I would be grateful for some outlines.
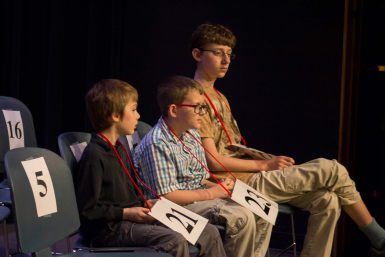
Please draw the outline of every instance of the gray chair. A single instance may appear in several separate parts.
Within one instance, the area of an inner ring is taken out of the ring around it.
[[[52,257],[51,245],[65,238],[72,233],[76,232],[80,226],[80,222],[71,172],[68,166],[61,157],[49,150],[41,148],[31,147],[12,149],[6,153],[5,160],[5,169],[12,188],[12,198],[14,210],[15,224],[17,234],[18,246],[22,253],[32,253],[32,256],[41,257]],[[84,250],[61,255],[64,256],[70,256],[125,257],[161,257],[172,256],[166,253],[152,252],[99,252],[95,253],[90,250]],[[22,162],[40,160],[47,165],[47,170],[38,165],[33,166],[29,169],[24,167]]]
[[[8,206],[11,205],[9,186],[8,182],[5,176],[4,167],[4,155],[9,150],[16,147],[27,147],[25,146],[33,147],[37,146],[37,143],[34,125],[32,115],[28,107],[18,99],[6,96],[0,96],[0,137],[1,135],[0,144],[0,177],[2,180],[0,184],[0,201]],[[20,117],[20,119],[9,119],[8,115],[11,111]]]
[[[70,168],[72,172],[74,172],[76,165],[77,161],[76,156],[81,156],[82,152],[82,148],[78,146],[85,143],[88,144],[91,138],[91,133],[83,132],[64,132],[58,136],[58,144],[61,157],[65,160],[67,164]],[[71,148],[72,145],[72,150]]]
[[[77,160],[74,153],[78,154],[80,153],[75,153],[83,148],[78,148],[77,146],[84,143],[88,144],[91,138],[91,134],[86,132],[64,132],[58,136],[58,142],[60,154],[65,161],[71,169],[74,175]],[[127,250],[144,252],[149,251],[153,251],[152,249],[145,247],[112,247],[92,248],[86,241],[85,243],[83,239],[79,234],[79,239],[75,243],[74,248],[75,250],[84,249],[93,249],[93,251],[105,251],[103,252],[112,251]],[[192,257],[198,255],[199,251],[196,247],[190,246],[190,256]],[[119,140],[123,143],[129,152],[130,152],[129,146],[126,137],[122,136]],[[142,126],[146,129],[146,123]],[[69,239],[67,243],[69,246]],[[75,151],[71,150],[73,149],[75,149]],[[71,149],[71,146],[74,147]]]

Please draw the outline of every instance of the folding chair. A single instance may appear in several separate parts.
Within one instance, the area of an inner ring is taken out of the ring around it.
[[[58,144],[61,157],[65,160],[67,164],[70,168],[73,175],[77,162],[79,161],[83,151],[86,146],[89,142],[91,138],[91,133],[83,132],[64,132],[58,136]]]
[[[2,180],[0,184],[0,202],[1,202],[9,206],[11,203],[9,185],[5,177],[4,166],[4,156],[7,151],[14,148],[29,146],[33,147],[37,146],[37,142],[36,137],[32,115],[27,106],[18,99],[6,96],[0,96],[0,108],[1,112],[0,117],[0,137],[1,135],[0,144],[0,176]]]
[[[58,142],[60,153],[62,157],[66,162],[71,169],[74,175],[76,164],[78,162],[85,147],[89,142],[91,138],[91,134],[86,132],[64,132],[58,136]],[[92,248],[95,251],[106,251],[104,252],[113,251],[118,251],[124,249],[128,249],[134,251],[152,251],[152,249],[145,247],[111,247],[93,248],[88,243],[84,241],[80,234],[79,239],[75,242],[74,249],[77,250],[84,249],[88,249]],[[190,256],[195,256],[200,252],[195,246],[190,246]],[[120,141],[127,145],[127,142],[125,137],[121,137]],[[69,238],[67,240],[67,245],[70,245]]]
[[[26,147],[14,149],[6,153],[5,160],[5,167],[12,189],[12,199],[13,203],[16,229],[19,249],[23,253],[32,253],[32,256],[41,257],[53,257],[50,246],[63,239],[70,234],[78,230],[80,223],[71,172],[65,161],[56,154],[49,150],[41,148]],[[161,257],[172,256],[166,253],[152,252],[93,252],[84,250],[61,255],[64,256],[74,256],[121,257],[125,256],[130,257]]]

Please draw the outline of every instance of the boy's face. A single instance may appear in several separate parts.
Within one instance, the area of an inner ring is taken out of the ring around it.
[[[126,105],[122,116],[120,118],[119,116],[119,121],[117,125],[118,129],[120,135],[124,135],[128,134],[130,135],[134,133],[137,124],[140,117],[139,113],[137,111],[137,101],[134,101],[130,100]]]
[[[232,54],[232,50],[229,46],[216,44],[208,44],[199,50],[198,58],[194,58],[197,62],[197,68],[210,79],[223,78],[226,74],[229,68],[231,60]]]
[[[206,106],[204,96],[196,90],[190,90],[187,94],[184,100],[181,104],[177,105],[178,111],[178,118],[185,127],[184,130],[192,129],[193,128],[199,129],[201,125],[202,119],[202,115],[207,114],[207,109],[201,108]],[[201,109],[201,112],[198,110]],[[197,106],[199,107],[194,107]]]

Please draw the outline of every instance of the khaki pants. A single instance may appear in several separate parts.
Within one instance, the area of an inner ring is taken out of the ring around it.
[[[341,206],[354,204],[361,199],[359,194],[356,189],[355,184],[350,178],[345,167],[340,164],[335,160],[330,160],[319,158],[306,163],[279,170],[256,173],[248,180],[248,184],[271,199],[279,203],[288,203],[296,207],[309,211],[310,215],[304,245],[301,254],[302,257],[325,257],[330,256],[331,252],[335,228],[338,219],[341,211]]]
[[[256,216],[252,212],[236,203],[231,200],[215,199],[214,200],[202,201],[184,206],[186,208],[208,219],[210,223],[214,224],[223,225],[226,227],[226,236],[224,246],[226,251],[227,257],[264,257],[267,251],[271,234],[271,225],[266,221]]]

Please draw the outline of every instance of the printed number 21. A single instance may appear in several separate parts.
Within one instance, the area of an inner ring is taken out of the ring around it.
[[[39,192],[39,194],[42,198],[43,197],[47,194],[47,186],[44,180],[40,179],[39,176],[40,178],[43,174],[43,172],[41,171],[37,171],[39,172],[35,172],[36,177],[37,181],[37,184],[43,187],[44,187],[45,191],[43,194],[43,192]]]
[[[181,219],[175,215],[170,213],[167,213],[166,215],[169,220],[171,221],[171,218],[175,218],[177,221],[181,223],[184,228],[189,232],[187,233],[191,233],[192,229],[194,228],[191,224],[187,223],[187,227],[186,225],[185,227]],[[175,212],[180,215],[188,219],[194,223],[195,225],[198,221],[199,220],[194,220],[182,213],[172,208],[170,209],[174,212]]]

